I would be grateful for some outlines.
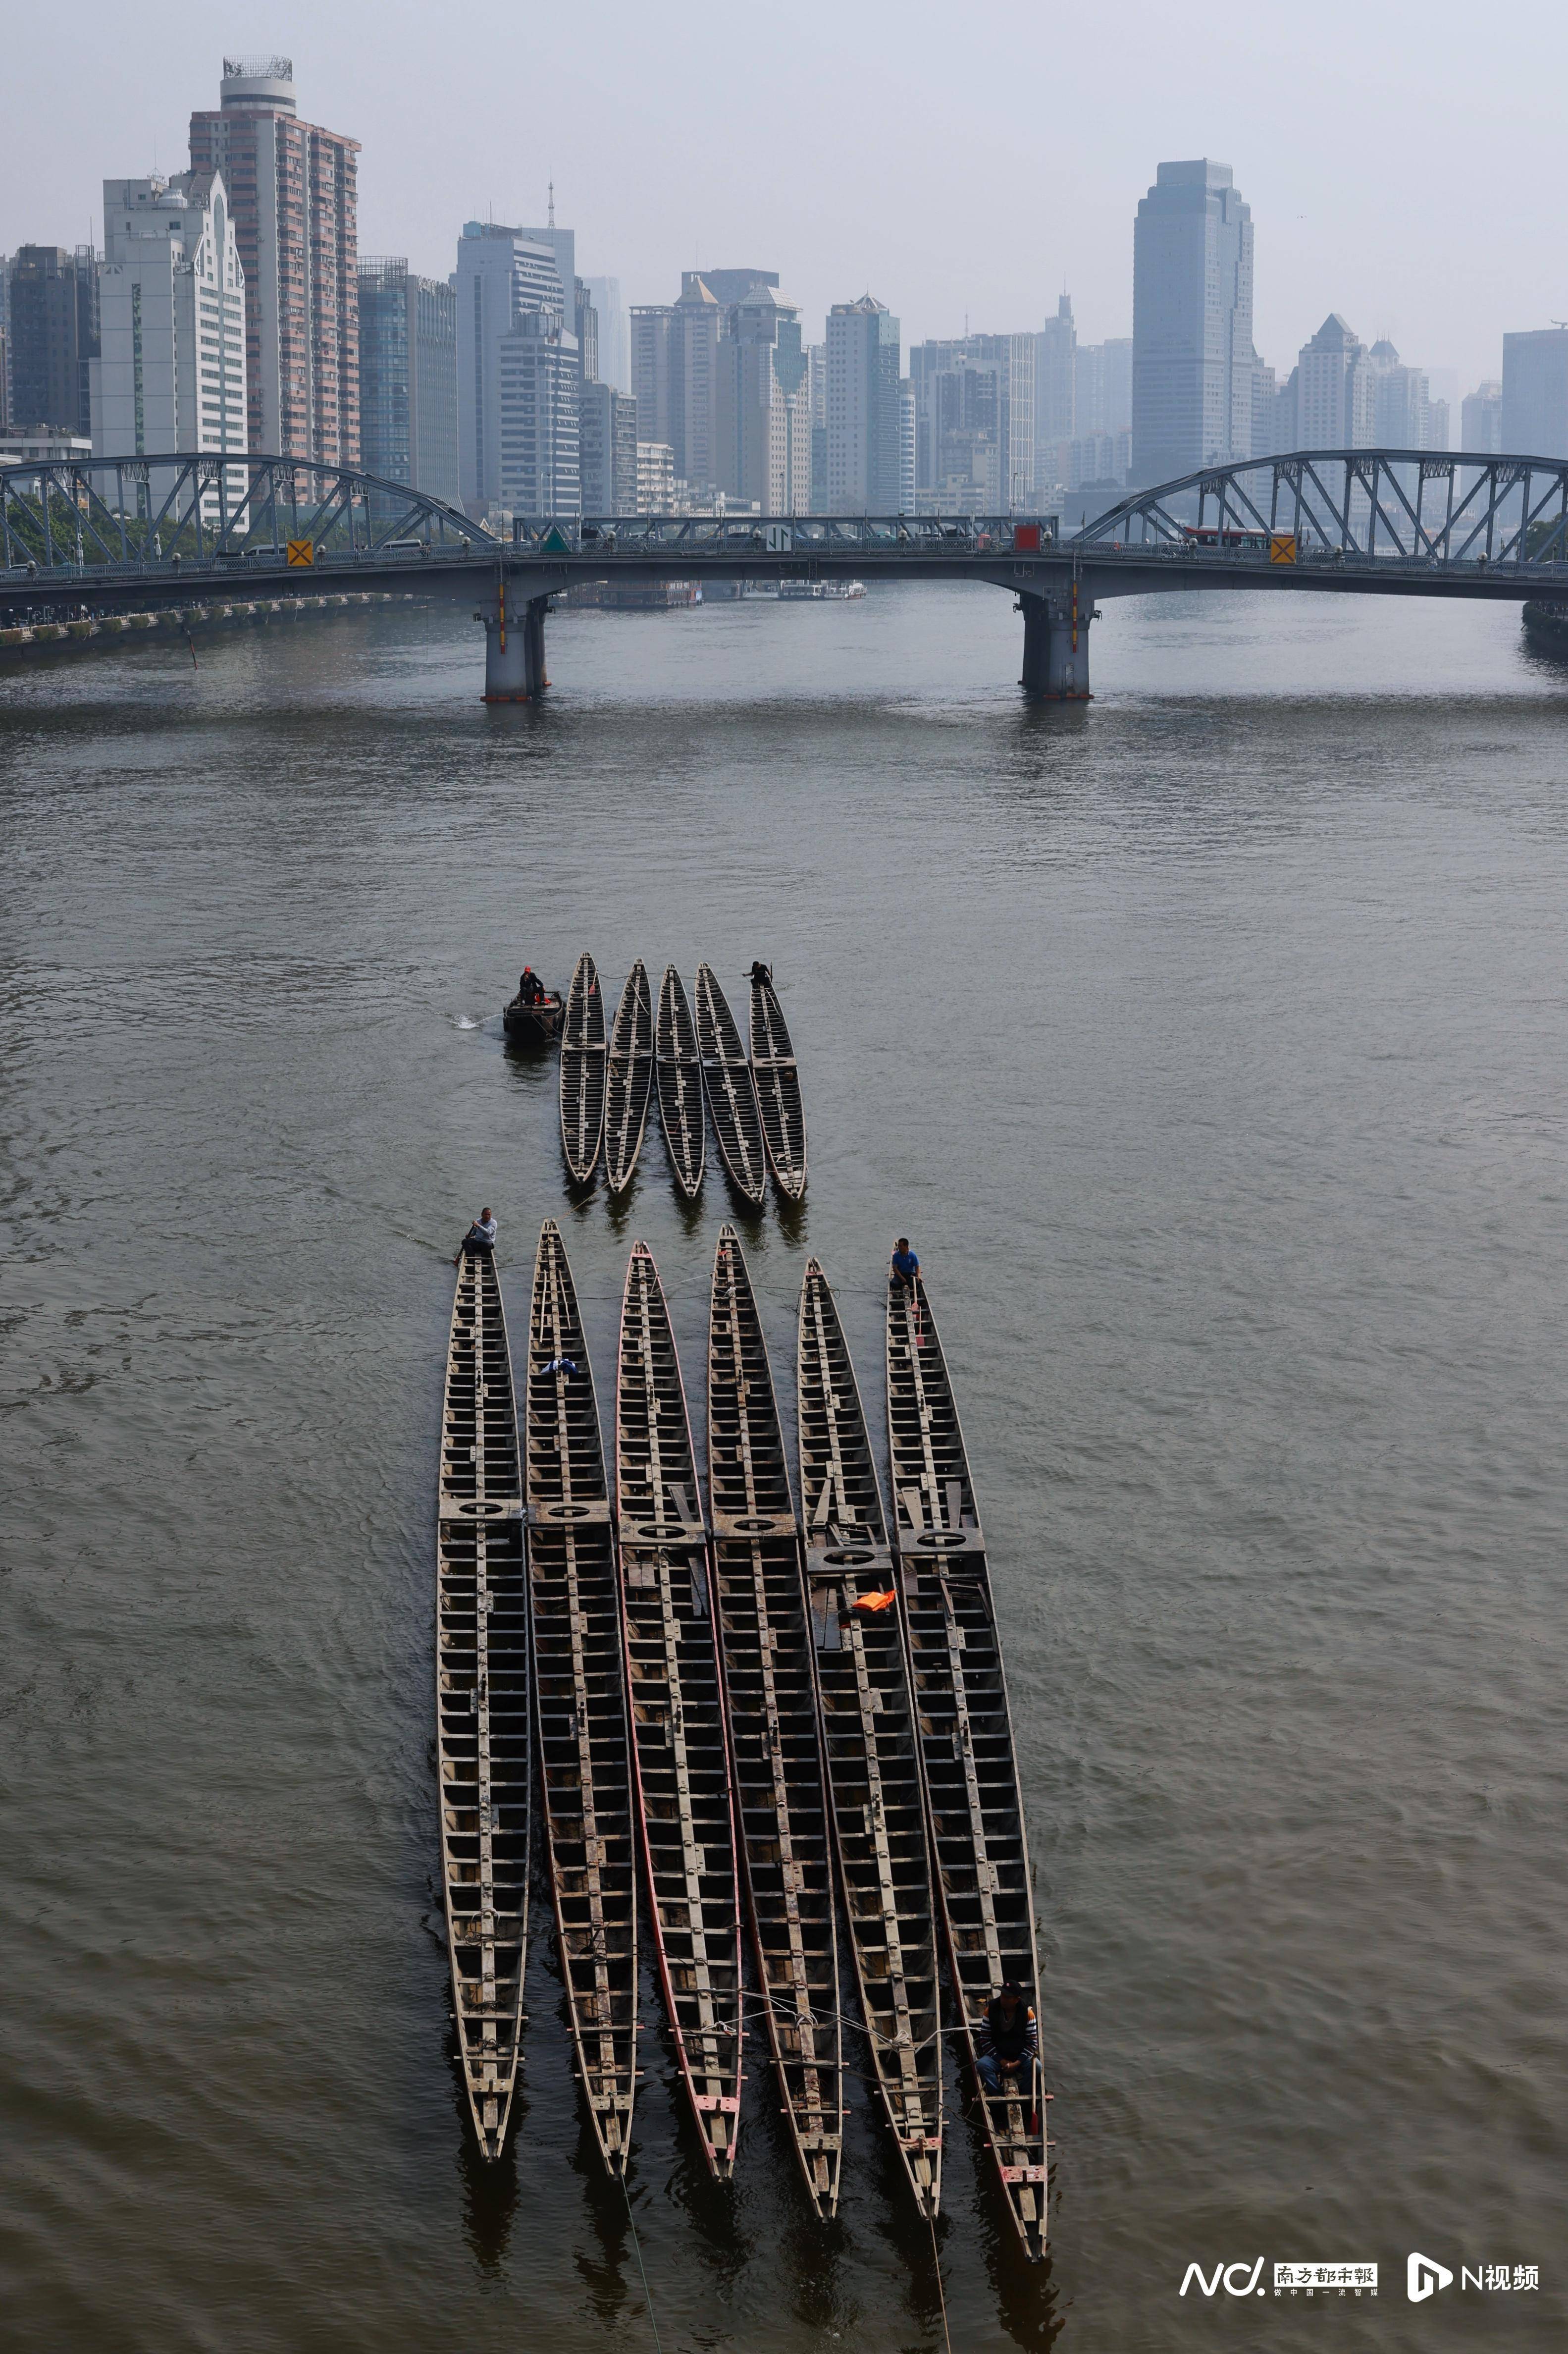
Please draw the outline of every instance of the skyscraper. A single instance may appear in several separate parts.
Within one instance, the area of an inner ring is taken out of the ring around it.
[[[1461,449],[1467,453],[1494,454],[1503,451],[1502,425],[1502,387],[1499,380],[1483,381],[1472,393],[1465,397],[1461,408]]]
[[[1296,373],[1296,440],[1290,445],[1308,451],[1372,447],[1376,438],[1376,376],[1369,353],[1340,313],[1330,313],[1313,337],[1300,348]]]
[[[1064,292],[1058,302],[1056,313],[1035,337],[1034,429],[1033,476],[1040,483],[1053,483],[1059,480],[1061,450],[1078,431],[1076,392],[1076,333],[1070,296]]]
[[[13,255],[9,273],[10,353],[12,422],[19,429],[45,424],[84,437],[90,432],[90,363],[99,353],[99,284],[97,259],[93,249],[24,245]]]
[[[714,482],[728,497],[774,514],[803,513],[809,510],[810,452],[809,366],[802,345],[796,307],[777,295],[777,276],[758,273],[751,284],[725,306],[715,355]],[[741,273],[717,273],[732,283]]]
[[[1035,493],[1035,406],[1039,335],[1026,334],[927,341],[910,349],[909,378],[914,415],[914,503],[924,512],[952,513],[1025,510]],[[1056,444],[1052,444],[1046,481],[1056,481]]]
[[[459,473],[462,504],[477,520],[503,506],[514,513],[569,514],[578,512],[580,453],[575,424],[580,361],[576,334],[566,323],[566,295],[553,249],[504,224],[469,221],[459,241],[456,280]]]
[[[827,317],[827,506],[832,513],[891,514],[897,511],[901,472],[900,324],[886,308],[868,292],[853,302],[835,304]]]
[[[456,504],[459,495],[457,423],[456,292],[449,283],[410,273],[404,257],[359,258],[358,317],[362,463],[367,471]]]
[[[1132,478],[1150,484],[1192,472],[1204,464],[1245,460],[1251,452],[1253,235],[1250,209],[1234,189],[1229,166],[1203,159],[1159,164],[1156,182],[1139,204],[1135,225],[1132,415]]]
[[[1501,389],[1501,448],[1512,454],[1556,458],[1568,457],[1568,329],[1553,328],[1504,334]]]
[[[599,332],[599,376],[625,395],[631,392],[630,345],[627,317],[619,277],[591,277],[584,281],[597,314]]]
[[[638,513],[638,431],[636,401],[607,382],[588,380],[582,385],[580,396],[580,435],[582,508],[583,514],[607,517]]]
[[[278,57],[224,59],[219,110],[193,112],[190,123],[191,166],[196,173],[219,174],[228,193],[246,289],[246,345],[249,427],[252,450],[346,465],[359,462],[356,180],[357,142],[298,119],[291,59]]]
[[[103,182],[104,260],[100,272],[101,355],[90,364],[92,440],[95,457],[248,449],[244,281],[231,212],[221,175],[191,171],[165,181],[160,176]],[[236,495],[242,495],[244,477],[235,472]]]
[[[666,442],[673,450],[675,477],[698,489],[718,486],[715,466],[714,407],[719,334],[725,310],[700,271],[683,272],[680,296],[673,305],[634,306],[631,313],[632,389],[638,403],[639,432],[647,440]]]

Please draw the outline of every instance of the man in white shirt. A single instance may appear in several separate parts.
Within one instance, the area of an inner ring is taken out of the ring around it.
[[[482,1208],[480,1218],[471,1224],[453,1261],[454,1267],[459,1264],[465,1251],[491,1253],[494,1246],[499,1228],[489,1206]]]

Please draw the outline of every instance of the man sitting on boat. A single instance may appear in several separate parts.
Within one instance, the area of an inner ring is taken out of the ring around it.
[[[1020,2080],[1026,2075],[1032,2079],[1038,2049],[1037,2027],[1033,2009],[1023,2001],[1022,1988],[1016,1981],[1004,1981],[995,1999],[989,2005],[977,2041],[977,2073],[986,2092],[994,2096],[1005,2093],[1016,2095],[1024,2088]]]
[[[488,1254],[493,1250],[499,1227],[488,1204],[482,1209],[479,1218],[471,1224],[453,1261],[454,1267],[459,1264],[465,1252]]]
[[[770,984],[772,980],[771,968],[759,960],[754,960],[750,970],[750,979],[753,983]]]
[[[520,978],[518,997],[521,1002],[528,1006],[537,1006],[546,1001],[547,992],[533,967],[525,967]]]
[[[900,1285],[913,1299],[919,1272],[919,1257],[911,1250],[908,1236],[900,1236],[893,1255],[890,1288],[897,1288]]]

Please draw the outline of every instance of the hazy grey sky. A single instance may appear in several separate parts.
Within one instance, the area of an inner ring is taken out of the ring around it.
[[[188,111],[216,102],[223,53],[281,49],[293,55],[302,114],[360,139],[360,249],[406,254],[424,272],[446,275],[463,217],[543,220],[549,178],[585,274],[619,274],[629,301],[671,300],[693,261],[776,268],[815,338],[827,305],[870,289],[901,315],[906,337],[1034,327],[1066,283],[1086,340],[1130,332],[1131,217],[1159,159],[1209,154],[1230,164],[1254,213],[1257,348],[1282,369],[1331,308],[1367,339],[1389,333],[1410,361],[1459,370],[1465,388],[1499,368],[1502,331],[1568,317],[1562,169],[1568,8],[1393,0],[1198,8],[1186,0],[1104,7],[799,0],[767,8],[703,0],[577,0],[552,8],[509,1],[319,0],[313,5],[73,0],[69,9],[9,9],[5,37],[7,125],[0,151],[0,243],[85,241],[104,177],[185,164]]]

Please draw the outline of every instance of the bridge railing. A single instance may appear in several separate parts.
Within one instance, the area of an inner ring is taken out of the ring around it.
[[[1067,545],[1075,552],[1138,552],[1144,559],[1213,557],[1230,566],[1267,563],[1369,567],[1393,563],[1428,567],[1510,567],[1558,577],[1568,564],[1568,461],[1397,450],[1303,451],[1203,470],[1128,496],[1084,527]]]
[[[514,518],[512,546],[530,554],[631,557],[686,553],[706,558],[751,556],[942,557],[960,553],[1044,553],[1055,546],[1056,518],[1013,515],[871,515],[845,517],[745,514],[722,516],[645,515]]]

